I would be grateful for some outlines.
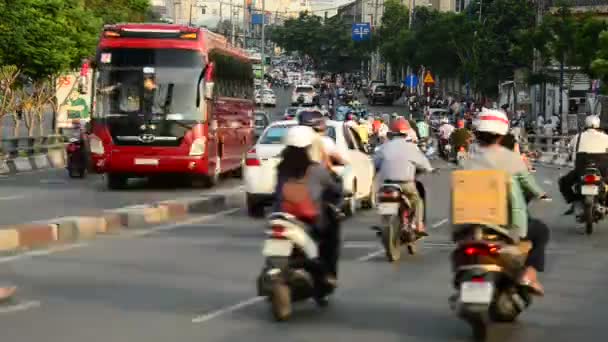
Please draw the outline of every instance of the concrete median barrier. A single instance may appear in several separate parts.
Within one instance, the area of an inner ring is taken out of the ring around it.
[[[97,235],[109,233],[118,233],[124,229],[140,229],[157,225],[171,221],[176,221],[189,215],[212,214],[225,210],[229,204],[226,196],[220,195],[188,198],[163,201],[147,205],[140,205],[104,211],[97,216],[79,216],[65,217],[13,226],[4,229],[0,228],[0,252],[22,249],[42,248],[55,243],[73,243],[77,241],[94,239]]]
[[[57,226],[49,223],[46,224],[42,223],[28,223],[30,224],[18,225],[13,228],[17,230],[19,237],[19,248],[23,248],[27,249],[43,247],[55,243],[58,239],[58,231]]]
[[[5,230],[0,230],[0,252],[7,251],[11,251],[19,248],[19,232],[15,229],[9,229]]]

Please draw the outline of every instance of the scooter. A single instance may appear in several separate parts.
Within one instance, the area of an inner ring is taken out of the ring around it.
[[[518,317],[520,313],[531,305],[532,299],[529,288],[520,284],[518,280],[525,268],[525,260],[531,247],[530,243],[521,243],[506,230],[499,227],[479,225],[466,225],[454,231],[454,239],[457,245],[452,255],[453,286],[457,292],[449,298],[450,307],[458,316],[468,322],[472,326],[474,340],[481,342],[486,340],[490,322],[512,322]]]
[[[82,139],[74,138],[70,138],[68,145],[66,146],[67,158],[67,162],[66,169],[68,170],[68,174],[70,178],[84,178],[86,175],[87,165],[86,152],[84,147],[84,143]]]
[[[381,239],[388,262],[394,262],[399,260],[401,256],[401,246],[406,245],[410,255],[416,254],[416,242],[420,239],[417,235],[412,224],[412,219],[414,214],[410,201],[405,195],[399,182],[391,180],[386,180],[381,186],[378,192],[377,198],[378,202],[378,213],[380,214],[382,222],[381,226],[373,226],[372,230],[376,231],[376,235]],[[415,182],[421,197],[425,201],[425,195],[424,188],[421,183]]]

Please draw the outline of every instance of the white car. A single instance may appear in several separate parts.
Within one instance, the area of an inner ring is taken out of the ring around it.
[[[256,94],[255,99],[255,103],[258,104],[265,105],[273,107],[276,106],[276,97],[272,89],[263,89]]]
[[[298,124],[295,120],[274,122],[264,131],[254,147],[247,153],[244,171],[244,177],[246,196],[246,202],[249,215],[255,217],[263,217],[265,206],[271,205],[276,184],[276,169],[280,161],[280,154],[284,147],[282,143],[283,138],[289,128]],[[375,171],[373,163],[362,144],[357,133],[351,128],[346,126],[340,121],[327,121],[328,134],[336,143],[338,149],[349,162],[348,167],[338,167],[335,171],[342,176],[345,193],[353,194],[345,199],[345,210],[348,215],[353,215],[361,204],[368,208],[374,207],[376,203],[376,194],[374,190],[374,183]]]
[[[316,97],[316,93],[315,88],[311,85],[297,85],[294,89],[292,94],[292,98],[291,100],[294,105],[299,103],[299,99],[302,98],[303,100],[303,104],[312,104],[319,99]]]

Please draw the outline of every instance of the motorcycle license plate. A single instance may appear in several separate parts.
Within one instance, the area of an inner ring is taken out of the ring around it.
[[[463,282],[461,285],[460,298],[461,302],[467,304],[489,304],[492,300],[494,289],[494,285],[489,282]]]
[[[398,213],[399,209],[399,203],[379,203],[378,206],[378,211],[380,215],[394,215]]]
[[[598,186],[590,185],[585,185],[581,187],[581,194],[584,195],[598,195],[599,191]]]
[[[267,257],[288,257],[291,255],[293,248],[293,243],[287,240],[274,239],[270,239],[265,241],[263,249],[262,254]]]

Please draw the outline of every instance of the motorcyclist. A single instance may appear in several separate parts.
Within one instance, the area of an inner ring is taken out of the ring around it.
[[[429,138],[430,132],[430,128],[429,124],[421,117],[416,120],[416,124],[420,140],[425,140]]]
[[[457,128],[453,132],[450,137],[450,142],[454,149],[454,151],[459,151],[461,147],[467,152],[471,143],[472,143],[473,137],[472,133],[466,128],[465,129],[465,124],[464,120],[460,119],[457,122]]]
[[[570,208],[565,214],[568,215],[574,213],[574,203],[577,199],[577,195],[573,188],[577,180],[581,170],[576,163],[576,158],[578,153],[583,153],[597,155],[599,156],[608,153],[608,135],[600,131],[600,117],[592,115],[585,119],[586,130],[574,136],[569,144],[573,149],[572,154],[572,158],[577,166],[571,171],[559,179],[559,185],[560,191],[566,202],[572,204]],[[607,164],[604,160],[600,167],[600,171],[604,177],[607,175]]]
[[[388,180],[392,183],[396,183],[400,184],[404,193],[408,198],[411,203],[414,213],[414,217],[412,221],[414,228],[418,236],[428,236],[425,230],[424,219],[424,203],[419,193],[416,182],[416,171],[420,170],[431,172],[433,169],[429,161],[423,153],[418,149],[417,145],[407,140],[407,134],[411,128],[406,120],[402,119],[394,122],[391,133],[393,139],[386,143],[376,152],[374,160],[380,184]]]
[[[364,119],[365,118],[360,118],[359,120],[359,124],[357,128],[357,131],[361,140],[361,141],[364,145],[368,145],[369,143],[369,133],[370,129],[368,120]]]
[[[505,113],[497,109],[488,109],[484,108],[479,116],[477,126],[476,139],[480,146],[478,151],[467,160],[463,162],[464,169],[494,169],[504,171],[512,177],[509,197],[511,222],[509,227],[517,232],[522,239],[528,239],[532,242],[533,247],[528,256],[527,267],[521,278],[522,285],[528,286],[537,294],[542,295],[544,290],[537,278],[537,271],[541,271],[544,267],[545,246],[548,239],[548,231],[544,231],[539,225],[528,225],[527,198],[549,198],[536,183],[519,154],[501,145],[501,143],[509,131],[509,122]]]
[[[341,153],[332,138],[326,135],[326,123],[322,113],[316,110],[308,110],[300,112],[298,119],[299,125],[311,127],[317,134],[309,150],[311,159],[316,162],[329,168],[336,164],[341,165],[347,165],[348,161],[345,154]]]
[[[328,288],[334,288],[337,284],[337,269],[340,235],[338,221],[334,219],[328,204],[342,198],[342,185],[329,172],[326,168],[310,159],[310,150],[318,136],[311,127],[297,126],[289,129],[284,139],[286,147],[282,152],[282,161],[277,167],[277,182],[275,190],[275,202],[273,208],[275,212],[286,212],[311,225],[313,238],[319,243],[319,263],[311,266],[311,272],[315,276],[316,297],[323,298]],[[303,184],[308,191],[303,193],[301,189]]]
[[[440,121],[440,127],[438,128],[439,142],[440,151],[443,155],[444,148],[448,143],[449,145],[449,140],[451,135],[455,129],[454,126],[449,123],[449,119],[446,117],[442,117]]]

